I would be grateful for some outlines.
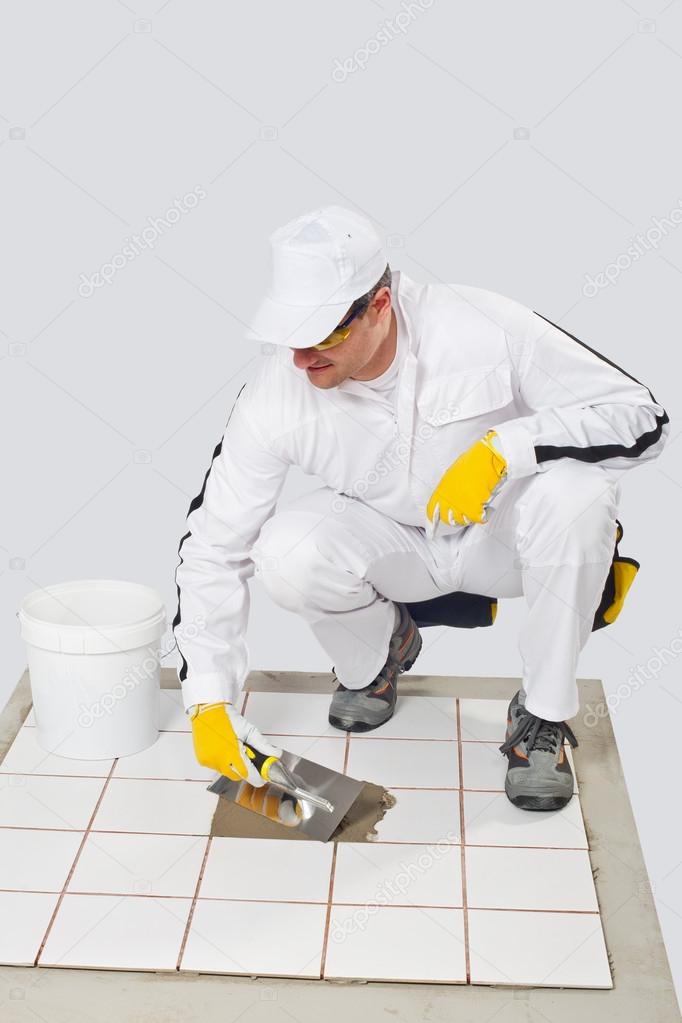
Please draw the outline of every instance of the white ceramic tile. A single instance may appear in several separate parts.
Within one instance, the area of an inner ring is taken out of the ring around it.
[[[464,788],[494,791],[504,791],[504,786],[508,760],[500,753],[498,744],[485,742],[462,742],[462,748]],[[569,747],[565,745],[565,751],[573,768],[573,763]],[[578,791],[574,770],[574,792]]]
[[[396,789],[391,791],[397,801],[395,806],[389,809],[383,819],[376,825],[377,837],[376,841],[386,841],[424,843],[446,842],[455,843],[459,841],[460,825],[459,790],[420,790]]]
[[[34,828],[85,830],[106,781],[100,778],[56,777],[37,775],[9,775],[0,775],[0,826],[8,826]]]
[[[0,892],[0,920],[13,922],[11,927],[4,924],[0,929],[0,965],[32,965],[37,954],[59,897],[57,894],[43,894],[24,892]]]
[[[455,740],[438,740],[366,739],[360,740],[352,735],[350,742],[347,775],[358,779],[368,780],[386,787],[457,787],[459,782],[458,745]]]
[[[427,909],[392,907],[349,907],[333,906],[331,916],[324,977],[369,978],[380,980],[466,982],[464,931],[462,909]]]
[[[504,793],[464,792],[465,814],[465,840],[467,844],[550,847],[588,848],[578,797],[574,796],[562,810],[543,812],[528,811],[514,806]]]
[[[506,730],[507,712],[509,701],[488,699],[460,699],[460,718],[461,736],[463,741],[480,740],[496,742],[500,744],[504,741]]]
[[[71,831],[45,831],[7,828],[0,831],[0,888],[5,889],[51,892],[61,892],[83,837],[83,832]]]
[[[243,838],[221,837],[212,840],[199,894],[201,898],[272,900],[285,900],[327,903],[330,883],[333,844],[282,839],[264,840]]]
[[[80,760],[61,756],[56,753],[48,753],[38,744],[36,727],[22,727],[0,766],[0,773],[32,773],[48,775],[85,776],[107,777],[111,768],[114,758],[100,760]]]
[[[508,759],[500,753],[497,743],[479,742],[462,742],[463,788],[468,789],[480,789],[494,791],[504,791],[504,785]]]
[[[340,736],[340,732],[329,724],[328,717],[331,694],[273,693],[253,692],[248,695],[245,714],[248,720],[259,728],[261,732],[285,735],[291,734],[320,736],[329,735]]]
[[[513,912],[479,910],[468,913],[472,983],[599,988],[611,988],[612,984],[600,919],[597,914]]]
[[[114,969],[159,970],[175,970],[191,905],[191,899],[162,899],[147,897],[66,894],[62,902],[40,959],[40,965],[95,967]]]
[[[327,909],[325,905],[269,902],[235,902],[201,899],[197,901],[181,966],[183,970],[229,973],[319,977]]]
[[[297,755],[327,767],[339,773],[343,773],[346,740],[342,737],[328,737],[294,736],[287,735],[279,737],[275,736],[270,737],[274,744]]]
[[[191,721],[184,708],[181,690],[167,689],[160,689],[160,730],[166,730],[191,732]]]
[[[117,779],[111,778],[93,824],[93,830],[177,834],[208,835],[218,796],[207,791],[205,784],[198,782]]]
[[[342,843],[338,843],[334,876],[333,903],[352,903],[382,905],[462,906],[461,845],[423,845],[405,846],[390,844],[362,843]]]
[[[113,777],[170,779],[184,779],[210,782],[214,777],[216,772],[197,764],[191,734],[184,732],[161,732],[156,742],[145,750],[119,759],[113,773]]]
[[[106,833],[89,833],[68,887],[68,892],[190,897],[194,895],[207,843],[206,837],[169,835]]]
[[[387,722],[377,728],[365,733],[355,733],[353,737],[359,739],[390,738],[421,739],[457,739],[456,702],[454,697],[404,696],[399,695],[394,714]]]
[[[481,908],[532,910],[553,910],[599,912],[588,850],[484,847],[466,847],[466,879],[469,907]]]
[[[35,727],[35,713],[33,708],[31,708],[25,720],[24,719],[23,727]]]

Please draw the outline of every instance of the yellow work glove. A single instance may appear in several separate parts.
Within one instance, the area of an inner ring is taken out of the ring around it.
[[[283,750],[266,741],[259,730],[234,709],[228,701],[210,704],[197,704],[191,715],[192,734],[196,759],[201,765],[212,769],[233,780],[245,779],[253,786],[259,787],[265,784],[265,780],[252,762],[246,750],[245,745],[269,758],[281,758]]]
[[[439,520],[454,525],[486,522],[485,506],[501,483],[506,473],[507,462],[490,440],[498,434],[491,429],[485,436],[460,455],[444,474],[432,494],[426,509],[427,518],[432,524],[431,537],[435,533]]]

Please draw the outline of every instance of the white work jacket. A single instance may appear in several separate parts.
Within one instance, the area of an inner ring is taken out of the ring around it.
[[[178,609],[172,626],[182,662],[178,671],[186,708],[198,702],[235,701],[249,671],[249,656],[245,640],[249,609],[248,581],[255,570],[249,551],[266,520],[274,513],[289,465],[296,465],[340,494],[357,498],[404,523],[425,527],[425,506],[444,472],[462,452],[493,428],[500,438],[509,480],[548,470],[558,458],[572,458],[624,470],[657,458],[667,440],[670,419],[648,388],[613,363],[537,313],[502,295],[474,287],[415,282],[402,271],[393,271],[392,298],[398,304],[408,342],[399,373],[395,416],[385,406],[339,388],[318,389],[293,364],[290,348],[271,345],[254,376],[240,391],[199,493],[190,505],[176,573]],[[384,474],[407,471],[413,507],[390,508]]]

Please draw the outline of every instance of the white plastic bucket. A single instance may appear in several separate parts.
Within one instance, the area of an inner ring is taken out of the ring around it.
[[[78,580],[35,590],[24,598],[17,612],[26,646],[38,741],[44,750],[75,759],[100,759],[126,756],[145,749],[157,741],[159,724],[159,641],[166,628],[166,614],[162,597],[151,587],[121,580]]]

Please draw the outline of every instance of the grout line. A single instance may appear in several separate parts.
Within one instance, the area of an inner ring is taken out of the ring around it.
[[[184,782],[198,784],[211,782],[210,776],[204,779],[180,777],[170,777],[142,775],[128,776],[114,773],[111,780],[116,781],[125,781]],[[86,778],[90,780],[106,780],[109,775],[89,775],[51,774],[32,772],[0,772],[0,776],[39,777],[78,779]],[[393,785],[387,784],[383,786],[392,790],[421,791],[459,791],[460,786],[433,786],[427,785],[413,786]],[[504,789],[466,787],[464,791],[469,792],[498,794],[504,794]],[[73,830],[71,829],[34,829],[38,830]],[[573,796],[579,796],[579,791],[574,789]],[[10,827],[9,825],[0,825],[0,827]]]
[[[357,733],[354,737],[358,740],[364,742],[385,741],[394,742],[447,742],[452,743],[457,742],[456,736],[445,738],[436,737],[386,736],[377,735],[371,737],[364,733]],[[343,740],[344,737],[336,734],[303,733],[261,732],[265,736],[271,735],[285,737],[300,737],[324,739],[332,739]]]
[[[319,976],[321,980],[324,979],[330,922],[331,917],[333,888],[335,876],[335,872],[338,848],[338,842],[335,842],[332,858],[330,874],[330,878],[326,908],[324,931]]]
[[[26,825],[0,825],[0,831],[7,830],[52,832],[72,834],[77,833],[83,833],[83,828],[59,828],[37,827]]]
[[[487,906],[468,906],[468,911],[486,912],[484,911],[499,912],[528,913],[548,913],[582,915],[589,916],[600,917],[599,910],[550,909],[533,907],[509,907]]]
[[[201,779],[194,777],[173,777],[151,776],[131,776],[115,774],[111,780],[118,781],[136,781],[169,782],[176,782],[200,784],[202,783],[206,784],[211,782],[213,775],[206,778]]]
[[[18,771],[14,772],[0,771],[0,777],[9,777],[13,776],[26,777],[47,777],[77,779],[104,780],[108,779],[111,772],[101,775],[67,774]],[[168,777],[141,775],[131,776],[114,774],[111,780],[140,781],[170,781],[191,782],[198,783],[211,781],[211,777],[200,779],[195,777],[191,778],[181,777]]]
[[[469,906],[468,911],[484,912],[541,913],[567,914],[600,917],[599,909],[595,910],[518,906]],[[104,898],[135,899],[151,899],[155,901],[193,901],[193,896],[185,895],[164,895],[128,892],[68,890],[69,896]],[[273,904],[330,906],[328,899],[322,900],[246,898],[211,896],[199,896],[196,901],[209,902]],[[378,907],[384,909],[402,908],[413,909],[440,909],[463,910],[462,904],[439,903],[435,904],[408,903],[404,904],[391,902]],[[0,893],[17,894],[40,894],[53,895],[58,893],[53,890],[0,888]],[[343,900],[332,900],[331,907],[366,907],[368,903]],[[100,967],[105,970],[110,967]]]
[[[598,910],[548,909],[542,908],[483,906],[467,906],[467,911],[486,912],[484,911],[499,912],[524,913],[553,913],[561,915],[568,914],[590,916],[597,918],[601,915]],[[403,908],[412,909],[439,909],[460,910],[464,909],[461,905],[445,904],[426,904],[410,903],[406,904],[386,903],[378,908],[383,909]],[[368,902],[348,902],[334,901],[333,905],[346,907],[353,906],[366,907]],[[275,900],[229,900],[233,901],[254,901],[269,902]]]
[[[466,983],[471,985],[470,948],[466,875],[465,831],[464,790],[462,786],[464,781],[463,772],[463,750],[461,736],[461,727],[460,700],[456,697],[457,747],[459,778],[460,785],[459,794],[460,829],[461,867],[462,901],[463,925],[464,931],[465,953]]]
[[[137,831],[124,829],[102,828],[89,828],[93,834],[118,834],[141,835],[151,835],[163,837],[188,837],[207,838],[209,833],[183,832],[171,832]],[[52,832],[73,834],[74,832],[83,833],[83,828],[58,828],[12,825],[0,825],[0,832],[6,830]]]
[[[533,850],[556,851],[582,852],[589,853],[588,846],[545,846],[537,845],[491,844],[466,842],[466,848],[473,848],[510,849],[524,849]]]
[[[31,889],[33,888],[26,889],[12,888],[0,887],[0,893],[31,894],[41,894],[52,895],[59,894],[60,889]],[[2,964],[6,966],[10,964]]]
[[[455,792],[459,791],[459,786],[409,786],[385,784],[385,787],[393,791],[421,791],[436,792],[440,791],[447,792]]]
[[[109,776],[111,768],[108,771],[100,775],[84,774],[53,773],[32,771],[12,771],[0,770],[0,777],[46,777],[87,779],[105,781]]]
[[[160,901],[167,900],[172,901],[176,900],[185,901],[191,901],[192,895],[164,895],[144,893],[140,893],[129,891],[94,891],[70,889],[67,894],[82,897],[97,897],[143,899],[151,899],[155,901]]]
[[[521,845],[506,843],[475,843],[467,842],[467,848],[518,849],[579,852],[590,852],[588,846],[563,846]],[[105,828],[98,829],[90,828],[91,834],[121,834],[145,836],[150,835],[162,837],[187,837],[208,838],[207,833],[169,832],[150,832]],[[52,828],[10,825],[0,825],[0,832],[4,830],[30,831],[66,833],[71,834],[82,831],[82,829]],[[428,846],[430,842],[424,841],[374,840],[361,845],[383,845]],[[267,841],[264,839],[251,839],[240,836],[223,836],[237,838],[241,840],[256,841]],[[462,842],[442,843],[458,847]]]
[[[457,742],[456,738],[421,737],[407,736],[383,736],[379,734],[372,736],[365,735],[359,733],[355,737],[367,741],[392,741],[415,742]],[[328,733],[323,734],[313,733],[275,733],[263,732],[262,735],[278,735],[290,737],[304,737],[337,739],[342,742],[345,736]],[[469,738],[461,738],[463,743],[490,745],[498,745],[504,741],[504,737],[483,739]],[[163,734],[191,734],[191,728],[179,729],[159,728],[159,732]],[[27,725],[23,727],[31,728],[36,726]],[[9,773],[23,773],[21,772],[5,772]],[[246,698],[243,706],[246,707]],[[248,699],[249,692],[246,696]]]
[[[114,759],[108,775],[104,781],[102,788],[86,827],[72,864],[61,891],[32,965],[37,966],[65,896],[68,885],[75,871],[79,859],[88,836],[91,832],[92,825],[99,809],[118,759]]]
[[[209,851],[211,847],[212,837],[208,836],[203,858],[193,896],[183,937],[179,951],[175,969],[179,972],[181,961],[183,957],[197,901],[198,895],[203,878],[204,872],[208,857]]]
[[[320,980],[324,979],[324,974],[326,963],[330,922],[331,918],[332,906],[333,889],[338,848],[338,841],[334,843],[330,875],[327,903],[327,910],[325,916],[325,921],[322,951],[320,963]],[[342,773],[346,775],[350,749],[350,732],[345,735],[344,744],[344,757],[342,769]]]

